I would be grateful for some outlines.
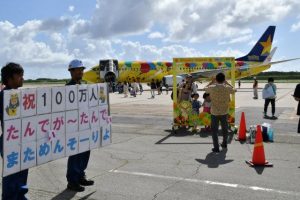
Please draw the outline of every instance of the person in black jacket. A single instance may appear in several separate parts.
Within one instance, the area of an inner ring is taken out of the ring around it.
[[[94,184],[94,180],[87,180],[85,175],[85,171],[87,167],[90,155],[90,151],[86,151],[75,155],[73,155],[68,158],[67,175],[66,175],[68,183],[67,188],[74,191],[81,192],[85,190],[86,189],[82,186],[90,186]],[[83,76],[83,72],[85,68],[83,65],[82,61],[75,59],[70,62],[68,69],[70,72],[71,76],[71,80],[65,85],[72,85],[81,84],[81,81]]]
[[[293,95],[296,101],[298,101],[297,115],[299,115],[300,117],[300,84],[297,84],[296,89],[295,87],[294,95]],[[300,133],[300,119],[299,117],[298,128],[298,133]]]
[[[28,173],[28,168],[19,172],[6,176],[2,178],[2,200],[25,200],[27,199],[25,195],[28,191],[27,183]],[[3,112],[5,112],[3,109],[3,90],[18,89],[16,88],[22,87],[23,83],[23,75],[24,71],[21,65],[16,63],[9,63],[3,67],[2,67],[1,71],[1,75],[2,83],[6,86],[0,93],[0,117],[2,129],[3,133]],[[1,135],[0,140],[0,146],[1,156],[3,156],[3,135]]]

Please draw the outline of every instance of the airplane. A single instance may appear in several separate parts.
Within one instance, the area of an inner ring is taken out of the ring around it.
[[[82,79],[89,83],[110,82],[133,82],[135,81],[143,83],[144,82],[149,83],[152,79],[156,80],[163,81],[163,85],[173,82],[173,62],[163,62],[125,61],[120,61],[113,59],[109,59],[105,60],[100,60],[98,65],[93,67],[88,71],[85,72]],[[271,60],[277,48],[278,47],[272,48],[272,44],[276,26],[269,26],[248,54],[244,56],[235,59],[235,78],[240,79],[246,77],[255,75],[270,68],[272,64],[276,64],[289,61],[300,59],[300,58],[296,58],[272,62]],[[177,81],[184,78],[186,75],[190,74],[195,80],[203,78],[211,78],[220,72],[224,72],[228,80],[231,75],[230,68],[225,66],[229,63],[219,62],[211,62],[209,63],[205,62],[201,63],[197,62],[198,63],[186,63],[178,68],[177,69]]]

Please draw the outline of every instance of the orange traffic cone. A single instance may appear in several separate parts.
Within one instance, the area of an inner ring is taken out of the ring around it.
[[[246,124],[245,115],[243,111],[241,115],[239,130],[238,131],[238,138],[237,136],[236,140],[241,141],[245,141],[246,139]]]
[[[261,126],[259,125],[257,125],[257,129],[256,136],[253,153],[252,161],[246,161],[246,163],[253,167],[254,166],[266,166],[271,167],[274,165],[265,160],[265,156],[263,143],[263,139],[261,130]]]

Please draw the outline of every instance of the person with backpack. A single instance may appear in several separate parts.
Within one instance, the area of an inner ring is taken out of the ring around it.
[[[265,98],[264,109],[264,118],[268,118],[267,111],[269,105],[271,102],[272,110],[272,115],[271,119],[277,119],[277,117],[275,115],[275,103],[277,87],[276,86],[274,83],[274,78],[270,77],[269,79],[268,77],[268,83],[265,85],[264,90],[271,89],[272,89],[273,95],[269,96],[270,97]]]

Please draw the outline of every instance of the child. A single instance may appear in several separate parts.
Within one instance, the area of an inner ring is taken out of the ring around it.
[[[211,105],[211,101],[210,97],[208,93],[204,93],[203,96],[204,101],[203,104],[203,112],[209,113],[210,114]],[[210,130],[210,126],[205,126],[205,130]]]
[[[201,106],[201,102],[198,100],[199,96],[199,94],[197,93],[193,93],[191,97],[192,97],[192,105],[193,113],[197,114],[198,115],[199,115],[199,111]],[[193,131],[196,131],[197,130],[197,126],[195,123],[194,126]]]
[[[192,96],[192,106],[193,112],[198,114],[199,116],[199,111],[201,106],[201,102],[197,99],[199,98],[199,94],[198,93],[194,93]]]
[[[28,169],[26,169],[21,171],[7,176],[2,178],[2,200],[6,200],[19,199],[26,200],[25,194],[28,192],[27,183]],[[2,82],[5,86],[4,90],[17,89],[23,85],[23,75],[24,71],[21,65],[14,63],[9,63],[3,67],[2,66],[1,72],[1,76]],[[3,89],[0,93],[0,119],[2,127],[2,133],[3,131],[3,112],[5,112],[3,109]],[[3,157],[3,151],[2,146],[3,136],[2,134],[0,140],[1,149],[0,147],[1,155]]]

